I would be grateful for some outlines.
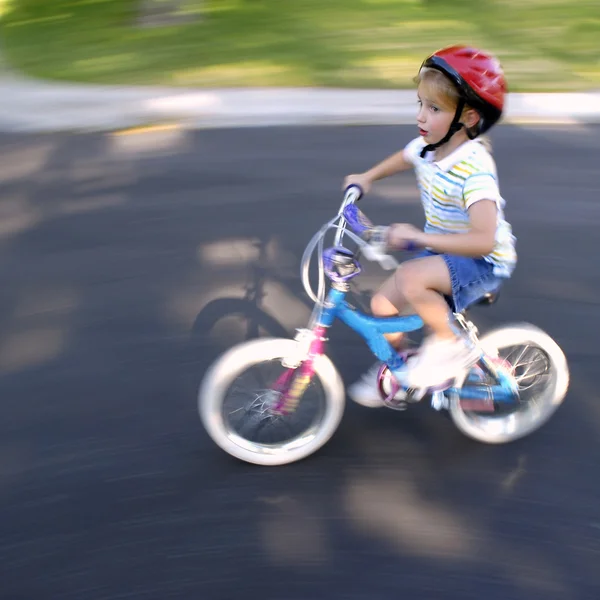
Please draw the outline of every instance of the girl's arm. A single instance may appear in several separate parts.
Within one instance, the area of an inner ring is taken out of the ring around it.
[[[403,149],[382,161],[364,173],[351,175],[345,178],[344,183],[344,188],[352,184],[360,185],[365,193],[368,192],[373,182],[378,180],[412,168],[412,163],[407,160]]]
[[[452,254],[473,257],[481,257],[489,254],[494,250],[497,224],[497,207],[494,200],[479,200],[468,209],[470,221],[470,229],[467,233],[447,234],[435,234],[425,233],[408,224],[398,224],[392,225],[389,235],[390,245],[402,248],[406,246],[407,242],[415,242],[418,246],[429,248],[435,252]]]

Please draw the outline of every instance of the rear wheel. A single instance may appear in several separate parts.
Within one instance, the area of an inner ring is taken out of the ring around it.
[[[505,364],[514,377],[519,389],[519,400],[517,404],[501,406],[494,413],[483,413],[461,409],[459,397],[450,399],[450,414],[457,428],[469,437],[485,443],[505,443],[524,437],[539,428],[551,417],[561,404],[567,392],[569,383],[569,373],[567,361],[561,349],[551,337],[540,329],[528,324],[517,324],[491,331],[481,338],[481,344],[491,356],[497,355]]]

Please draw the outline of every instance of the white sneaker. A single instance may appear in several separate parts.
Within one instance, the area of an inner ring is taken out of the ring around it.
[[[418,355],[408,361],[407,366],[406,381],[409,386],[416,388],[431,388],[455,379],[465,373],[481,357],[478,349],[470,346],[464,338],[442,339],[431,335],[422,345]]]
[[[378,373],[383,363],[377,362],[355,382],[348,387],[347,392],[350,398],[358,404],[367,407],[378,407],[385,406],[379,391],[378,380]]]

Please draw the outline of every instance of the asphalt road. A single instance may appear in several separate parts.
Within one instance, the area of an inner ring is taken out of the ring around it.
[[[115,136],[108,135],[1,137],[0,186],[0,599],[5,600],[212,599],[260,598],[278,600],[503,599],[597,599],[600,593],[600,524],[598,338],[600,330],[598,260],[600,127],[499,127],[493,141],[509,218],[518,238],[519,266],[495,307],[475,309],[474,318],[484,329],[510,321],[531,321],[549,332],[565,350],[573,378],[565,404],[544,428],[527,439],[506,446],[490,447],[466,439],[444,418],[423,405],[404,414],[349,405],[337,434],[320,452],[300,463],[282,468],[262,468],[235,461],[211,443],[197,418],[196,389],[207,366],[219,351],[250,335],[282,335],[305,323],[310,307],[299,285],[299,258],[312,233],[338,209],[342,176],[363,169],[406,143],[415,133],[412,127],[367,127],[170,132]],[[380,183],[362,207],[373,220],[422,222],[412,174],[408,174]],[[330,354],[346,381],[371,364],[369,353],[354,334],[340,326],[333,329]],[[360,285],[366,292],[383,279],[377,268],[369,268]]]

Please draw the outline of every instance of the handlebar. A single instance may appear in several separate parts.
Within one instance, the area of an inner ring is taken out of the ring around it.
[[[350,184],[346,189],[344,193],[344,199],[343,204],[348,204],[357,202],[361,199],[364,194],[364,192],[360,185],[356,184]]]
[[[383,269],[390,270],[398,268],[398,262],[391,256],[387,254],[387,227],[377,227],[354,205],[363,195],[363,189],[358,184],[352,184],[346,188],[343,201],[338,214],[342,223],[336,235],[336,246],[339,245],[344,233],[348,233],[346,229],[346,224],[356,236],[352,236],[359,245],[365,258],[371,261],[378,262]]]
[[[376,227],[358,208],[355,204],[349,204],[343,210],[343,216],[352,231],[368,242],[381,248],[382,250],[387,248],[387,240],[389,227]],[[419,245],[413,241],[409,241],[400,249],[411,252],[419,249]]]
[[[350,206],[359,201],[363,194],[362,188],[356,184],[351,184],[346,188],[341,206],[338,212],[338,217],[343,217],[343,213],[346,207]],[[345,219],[341,219],[341,223],[336,233],[334,243],[335,247],[340,245],[346,229],[346,223]]]
[[[322,263],[323,245],[323,238],[329,229],[336,229],[334,246],[340,246],[345,234],[358,244],[364,257],[368,260],[379,263],[384,270],[391,270],[397,268],[399,264],[394,257],[387,254],[387,241],[388,227],[375,226],[355,205],[363,196],[363,189],[358,184],[351,184],[344,192],[344,197],[337,215],[323,226],[313,237],[304,251],[301,270],[303,285],[310,298],[320,305],[324,299],[325,289],[325,277]],[[309,265],[312,254],[316,248],[319,258],[319,271],[318,290],[316,296],[313,291],[309,279]],[[416,245],[411,243],[404,249],[409,251],[418,249]]]

